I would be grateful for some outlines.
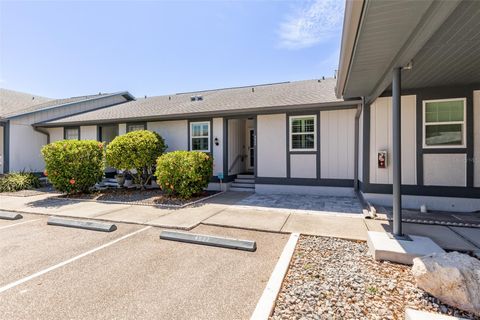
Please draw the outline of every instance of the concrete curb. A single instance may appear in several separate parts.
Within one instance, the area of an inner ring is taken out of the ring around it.
[[[265,320],[269,318],[274,309],[277,297],[280,291],[296,247],[300,234],[298,233],[292,233],[273,271],[260,299],[259,300],[253,313],[250,319],[253,320]]]
[[[211,195],[207,197],[203,198],[181,205],[156,204],[149,204],[133,202],[127,202],[108,200],[83,199],[79,198],[65,198],[58,196],[53,197],[50,199],[58,200],[62,200],[82,202],[91,202],[98,203],[113,204],[117,204],[137,206],[148,206],[157,208],[176,209],[180,209],[188,207],[207,200],[217,196],[221,194],[225,193],[225,191],[221,191],[221,192]]]
[[[256,251],[256,243],[255,241],[236,239],[206,235],[189,233],[178,232],[170,231],[162,231],[160,235],[160,239],[165,240],[177,241],[181,242],[197,244],[217,247],[240,250],[253,252]]]
[[[52,216],[48,218],[47,224],[49,225],[75,228],[91,230],[96,231],[109,232],[114,232],[117,228],[115,224],[100,223],[95,221],[88,221],[78,220],[66,219],[58,217],[52,217]]]
[[[18,220],[23,218],[23,216],[22,215],[15,212],[3,211],[4,210],[0,211],[0,219],[7,220]]]

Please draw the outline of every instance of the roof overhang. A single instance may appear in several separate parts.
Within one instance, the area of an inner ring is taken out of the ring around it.
[[[120,91],[122,92],[118,92],[110,94],[101,95],[97,97],[88,99],[65,103],[59,104],[55,104],[45,108],[30,111],[16,114],[9,116],[8,115],[3,119],[11,119],[31,114],[44,111],[75,105],[80,103],[84,103],[86,101],[92,101],[101,100],[112,97],[117,96],[121,96],[127,101],[125,102],[135,100],[135,98],[132,94],[127,91]]]
[[[356,107],[363,102],[360,100],[349,100],[347,101],[342,101],[294,105],[275,106],[256,108],[249,108],[234,110],[222,110],[203,112],[197,112],[170,114],[139,117],[123,118],[97,119],[97,120],[76,122],[68,121],[52,121],[41,122],[33,124],[34,127],[59,127],[77,125],[95,125],[109,123],[121,123],[141,121],[160,121],[177,120],[194,119],[212,117],[224,117],[247,116],[260,114],[289,113],[319,110],[336,110],[357,108]]]
[[[344,99],[364,97],[367,102],[376,98],[391,85],[393,68],[404,67],[412,62],[412,70],[404,70],[402,76],[402,88],[411,88],[456,85],[480,82],[480,18],[480,2],[456,0],[442,1],[429,0],[417,1],[401,1],[347,0],[336,94]]]

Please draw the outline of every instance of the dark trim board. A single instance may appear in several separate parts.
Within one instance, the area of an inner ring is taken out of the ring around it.
[[[0,122],[0,126],[3,127],[3,173],[9,173],[10,147],[10,121],[6,120],[8,121],[2,122]]]
[[[438,186],[429,186],[407,185],[401,185],[402,195],[423,196],[448,197],[465,198],[480,198],[480,188],[464,187]],[[392,195],[392,185],[388,184],[367,184],[360,182],[361,190],[362,192],[367,193],[387,194]]]
[[[237,175],[236,174],[234,175],[225,175],[223,181],[222,179],[222,183],[225,183],[232,182],[236,179]],[[211,177],[210,180],[211,183],[219,183],[220,181],[217,176],[216,177],[215,175]]]
[[[312,186],[321,186],[340,187],[344,187],[353,188],[353,183],[354,183],[353,179],[319,179],[311,178],[313,179],[303,178],[289,178],[267,177],[257,177],[255,180],[255,184],[262,184],[285,185]]]

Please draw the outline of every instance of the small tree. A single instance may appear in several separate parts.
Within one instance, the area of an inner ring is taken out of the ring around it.
[[[102,179],[104,172],[104,148],[102,143],[92,140],[85,140],[81,141],[73,140],[56,141],[45,146],[40,150],[43,156],[46,164],[45,174],[53,185],[59,191],[68,193],[83,192],[87,192],[98,182]]]
[[[144,187],[150,180],[154,172],[154,168],[156,160],[164,152],[167,147],[162,137],[158,134],[154,132],[146,130],[138,130],[117,137],[107,145],[106,152],[106,160],[108,165],[120,170],[128,171],[134,179],[135,183],[139,183]]]
[[[183,198],[189,198],[201,192],[206,188],[213,173],[213,160],[212,156],[206,153],[195,151],[176,151],[167,153],[158,158],[156,172],[157,182],[165,193],[178,195]]]

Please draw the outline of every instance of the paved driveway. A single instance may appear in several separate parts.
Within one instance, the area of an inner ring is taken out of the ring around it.
[[[0,228],[0,313],[3,319],[121,319],[127,318],[146,319],[245,319],[250,317],[287,240],[288,235],[206,226],[200,226],[191,231],[198,233],[256,240],[258,248],[255,253],[167,241],[159,239],[160,229],[156,227],[127,224],[117,224],[118,230],[112,233],[105,233],[45,225],[47,217],[25,214],[25,221],[2,221]]]
[[[290,194],[259,194],[255,193],[240,201],[235,205],[261,209],[279,209],[284,211],[306,213],[304,212],[315,213],[337,213],[362,214],[362,206],[357,197],[333,196],[312,195]]]

